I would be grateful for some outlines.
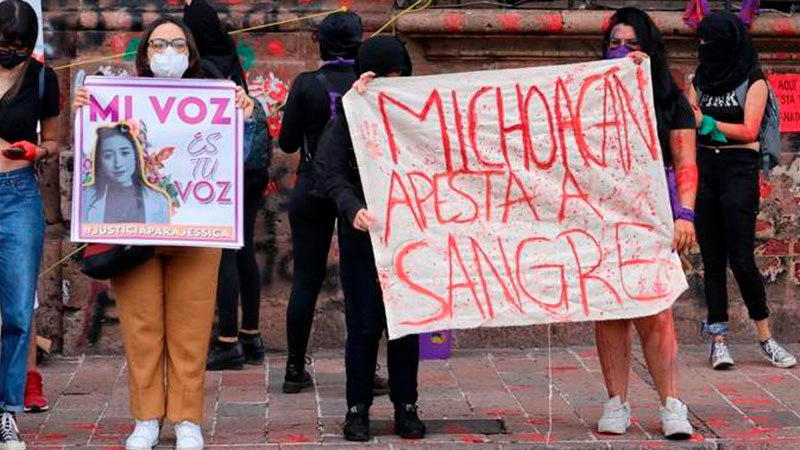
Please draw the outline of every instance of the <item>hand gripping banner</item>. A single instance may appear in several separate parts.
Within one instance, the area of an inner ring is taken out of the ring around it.
[[[677,254],[671,249],[673,226],[654,111],[649,61],[638,67],[628,59],[572,65],[375,80],[363,96],[351,91],[343,99],[368,207],[378,223],[370,232],[385,305],[390,338],[434,330],[604,320],[649,316],[668,308],[688,286]]]

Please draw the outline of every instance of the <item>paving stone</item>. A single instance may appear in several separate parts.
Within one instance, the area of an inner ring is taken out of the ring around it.
[[[668,442],[662,438],[658,413],[659,401],[638,347],[628,386],[634,423],[626,436],[597,435],[593,429],[607,397],[594,348],[552,348],[552,366],[548,362],[546,349],[457,352],[450,361],[424,361],[420,370],[420,413],[430,429],[427,439],[417,442],[405,441],[393,434],[393,407],[387,396],[376,398],[370,413],[376,438],[370,443],[355,445],[344,440],[340,431],[346,409],[343,360],[339,354],[319,355],[310,368],[317,383],[311,390],[293,396],[281,393],[284,357],[268,357],[267,365],[234,372],[211,372],[207,373],[204,430],[210,448],[261,449],[470,449],[613,449],[628,450],[644,448],[693,449],[757,449],[800,448],[800,377],[792,370],[779,370],[766,365],[754,345],[732,345],[737,364],[732,371],[714,372],[708,367],[706,345],[680,347],[680,391],[690,410],[690,419],[698,431],[689,442]],[[41,367],[52,410],[38,415],[19,415],[20,430],[32,449],[81,447],[108,448],[121,446],[134,425],[128,409],[127,377],[122,358],[93,357],[80,360],[55,358]],[[172,424],[165,424],[159,448],[173,448],[175,440]],[[502,434],[468,424],[502,424]],[[553,396],[549,402],[551,372]]]

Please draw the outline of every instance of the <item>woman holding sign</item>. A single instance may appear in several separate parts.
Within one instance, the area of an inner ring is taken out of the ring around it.
[[[772,338],[768,320],[769,312],[763,280],[754,259],[755,228],[759,207],[759,169],[762,157],[769,149],[761,147],[762,123],[779,127],[777,114],[767,117],[769,93],[768,84],[745,25],[733,13],[721,12],[707,16],[699,25],[697,34],[700,39],[699,62],[694,82],[690,84],[688,95],[694,107],[699,134],[698,157],[700,176],[698,195],[698,236],[705,272],[704,284],[708,315],[703,331],[713,338],[709,362],[715,370],[727,369],[735,364],[724,339],[728,331],[727,268],[730,264],[749,314],[756,327],[762,355],[776,367],[787,368],[795,366],[798,360]]]
[[[126,449],[150,449],[158,443],[162,419],[166,416],[174,423],[178,450],[202,449],[204,445],[200,424],[203,418],[205,365],[213,318],[220,250],[208,248],[161,247],[156,249],[156,256],[147,262],[111,279],[121,324],[128,366],[131,411],[136,421],[135,429],[126,442]],[[182,22],[172,18],[161,18],[146,28],[136,54],[136,72],[138,76],[191,79],[205,78],[197,49],[190,31]],[[236,89],[236,106],[243,110],[245,119],[250,119],[253,111],[253,102],[240,87]],[[76,93],[75,107],[89,105],[89,93],[85,87]]]
[[[637,8],[621,8],[612,16],[604,40],[604,58],[609,59],[630,57],[638,64],[650,58],[658,136],[670,187],[675,228],[673,247],[680,252],[693,246],[695,238],[693,209],[696,195],[697,173],[694,144],[695,140],[693,115],[689,103],[672,78],[662,37],[658,29],[646,13]],[[597,350],[610,400],[606,404],[598,426],[599,433],[624,434],[631,423],[631,409],[626,397],[631,363],[631,324],[637,329],[649,371],[656,385],[661,401],[660,415],[664,434],[669,439],[686,439],[693,433],[692,427],[687,418],[687,407],[678,399],[677,342],[672,310],[668,309],[653,316],[627,320],[600,321],[595,323]],[[676,183],[670,182],[673,172]]]
[[[367,441],[371,439],[369,412],[373,399],[373,383],[379,343],[386,328],[386,316],[371,243],[368,232],[374,221],[366,206],[347,121],[344,114],[339,114],[332,125],[321,138],[316,169],[321,178],[323,187],[335,202],[339,215],[338,237],[340,249],[341,277],[346,309],[347,336],[345,360],[347,385],[346,392],[348,410],[344,427],[344,437],[351,441]],[[387,354],[389,378],[389,396],[394,405],[394,419],[395,431],[401,438],[412,439],[423,438],[427,430],[417,414],[417,376],[419,353],[419,339],[417,335],[410,335],[389,341]],[[362,92],[368,79],[375,76],[407,76],[411,74],[411,60],[403,44],[394,36],[378,36],[365,41],[359,49],[356,61],[356,70],[364,80],[355,87]]]
[[[7,0],[0,3],[0,309],[2,313],[2,344],[0,360],[0,448],[12,450],[24,449],[15,420],[15,413],[22,411],[27,372],[28,350],[36,289],[44,238],[45,224],[37,176],[33,164],[57,153],[59,98],[58,80],[54,72],[31,57],[38,35],[38,19],[33,8],[21,0]]]

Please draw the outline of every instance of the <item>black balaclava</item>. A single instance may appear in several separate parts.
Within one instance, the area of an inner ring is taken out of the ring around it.
[[[696,83],[705,94],[720,95],[731,91],[747,80],[753,70],[759,66],[758,56],[754,48],[748,32],[742,21],[731,12],[716,12],[703,19],[697,30],[697,36],[704,42],[699,45],[699,64],[696,75]]]
[[[201,58],[212,63],[224,77],[230,79],[247,91],[246,79],[243,68],[237,53],[235,42],[223,27],[215,9],[204,0],[195,0],[185,8],[183,20],[190,29],[195,39],[198,49]]]
[[[410,76],[412,72],[412,65],[410,56],[405,46],[400,39],[394,36],[385,35],[373,37],[365,41],[358,50],[356,61],[356,74],[360,75],[366,72],[372,71],[379,77],[383,77],[394,72],[398,72],[403,76]]]
[[[319,43],[321,57],[323,61],[330,61],[339,59],[350,60],[354,59],[362,41],[363,29],[361,17],[357,14],[353,12],[338,12],[329,15],[322,20],[317,30],[317,36]]]

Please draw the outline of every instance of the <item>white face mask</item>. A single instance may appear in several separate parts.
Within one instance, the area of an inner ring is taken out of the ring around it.
[[[181,78],[187,69],[189,64],[188,58],[188,54],[182,53],[177,53],[172,47],[168,47],[165,51],[153,54],[150,61],[150,67],[153,73],[156,77],[171,78]]]

